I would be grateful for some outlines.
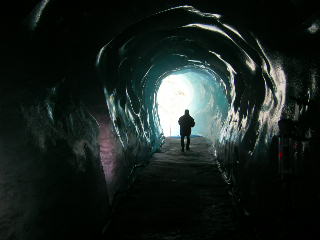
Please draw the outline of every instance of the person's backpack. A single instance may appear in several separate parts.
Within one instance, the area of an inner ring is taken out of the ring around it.
[[[195,125],[195,121],[192,119],[191,127],[194,127]]]

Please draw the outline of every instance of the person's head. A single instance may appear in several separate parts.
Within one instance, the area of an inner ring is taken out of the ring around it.
[[[185,115],[189,115],[189,110],[187,108],[185,111]]]

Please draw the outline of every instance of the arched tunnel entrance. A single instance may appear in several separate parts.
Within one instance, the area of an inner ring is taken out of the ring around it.
[[[131,2],[119,1],[112,7],[97,0],[85,3],[43,0],[27,3],[18,11],[2,21],[4,32],[2,41],[0,102],[0,239],[100,239],[116,213],[115,208],[122,198],[135,183],[140,172],[152,163],[152,158],[163,151],[172,153],[167,144],[175,142],[170,137],[179,135],[178,119],[187,107],[197,123],[191,133],[203,137],[193,141],[195,145],[205,138],[208,149],[190,154],[206,152],[227,186],[239,218],[244,224],[252,226],[266,238],[288,233],[287,238],[308,232],[317,236],[318,223],[314,219],[320,211],[318,205],[320,194],[317,185],[319,166],[319,126],[315,117],[319,111],[319,15],[311,1],[256,1],[252,0],[215,2],[209,1],[135,1]],[[271,222],[276,235],[265,235]],[[201,196],[214,192],[206,189]],[[307,219],[305,224],[300,219]]]

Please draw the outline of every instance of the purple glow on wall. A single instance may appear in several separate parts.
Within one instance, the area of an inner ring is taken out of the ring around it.
[[[120,153],[119,150],[119,146],[115,137],[112,131],[112,126],[108,119],[106,115],[102,115],[95,116],[99,124],[99,137],[100,153],[100,157],[108,189],[109,201],[112,202],[115,191],[116,193],[117,171],[119,162],[118,161]]]

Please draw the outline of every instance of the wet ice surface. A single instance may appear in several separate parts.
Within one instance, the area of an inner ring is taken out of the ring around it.
[[[248,235],[239,231],[233,211],[232,202],[228,192],[228,187],[221,177],[216,165],[212,160],[209,150],[209,144],[204,137],[191,138],[190,152],[180,152],[180,143],[178,138],[167,138],[166,142],[159,153],[155,153],[149,165],[141,171],[134,185],[120,202],[106,234],[106,239],[147,239],[183,240],[227,239],[254,239]]]

